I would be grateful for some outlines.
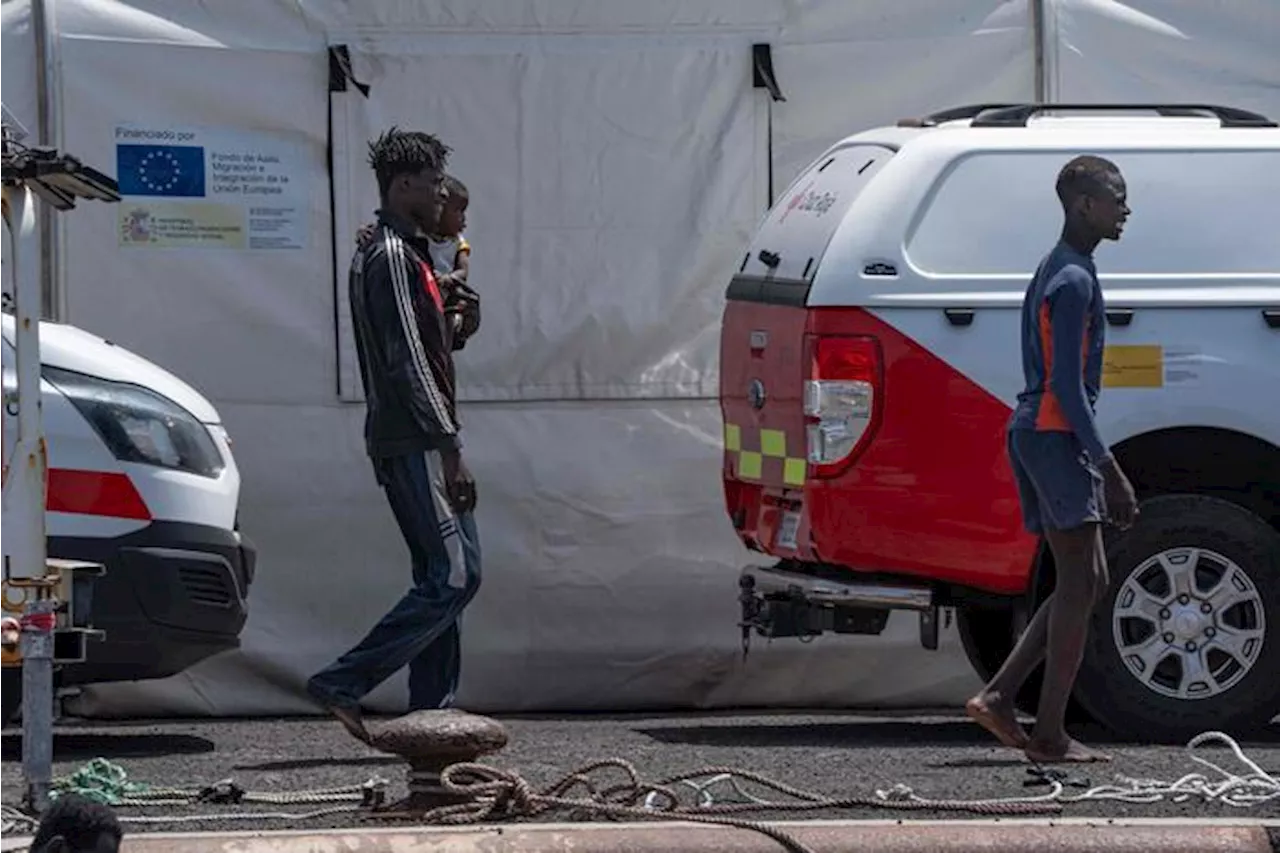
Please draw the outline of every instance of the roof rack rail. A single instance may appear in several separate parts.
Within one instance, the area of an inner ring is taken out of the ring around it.
[[[974,118],[970,126],[974,128],[1025,127],[1032,116],[1051,111],[1095,111],[1118,112],[1153,111],[1165,117],[1182,117],[1202,115],[1208,113],[1218,118],[1222,127],[1241,128],[1274,128],[1278,126],[1275,122],[1259,114],[1238,108],[1206,104],[1116,103],[1082,104],[1078,103],[1035,103],[1007,106],[995,106],[979,112]]]
[[[902,118],[896,124],[901,127],[925,127],[934,126],[943,122],[970,119],[987,110],[1005,109],[1021,105],[1014,103],[986,103],[960,106],[936,112],[921,118]]]

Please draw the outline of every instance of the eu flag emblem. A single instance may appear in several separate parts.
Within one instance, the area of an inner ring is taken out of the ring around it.
[[[205,193],[205,160],[203,147],[195,146],[148,145],[133,145],[119,144],[117,148],[117,181],[121,195],[146,196],[203,197]]]

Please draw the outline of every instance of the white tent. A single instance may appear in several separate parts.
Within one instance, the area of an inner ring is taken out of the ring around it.
[[[92,688],[79,701],[80,712],[219,714],[308,712],[301,682],[375,621],[407,584],[408,557],[362,451],[360,390],[346,313],[345,272],[354,233],[376,204],[364,143],[390,123],[434,131],[455,148],[450,168],[470,186],[474,282],[484,295],[484,328],[458,360],[469,460],[479,482],[485,582],[464,626],[464,706],[489,711],[749,705],[877,705],[958,701],[975,680],[951,635],[940,653],[918,650],[914,618],[896,615],[884,636],[761,645],[742,663],[737,629],[736,570],[746,558],[720,508],[717,345],[724,286],[769,198],[828,143],[862,128],[969,102],[1048,99],[1214,101],[1280,115],[1280,6],[1272,0],[1202,3],[1183,0],[1045,0],[1037,28],[1029,0],[385,0],[360,4],[338,0],[44,0],[51,141],[110,171],[120,138],[196,138],[266,166],[278,188],[262,225],[241,242],[212,218],[144,247],[130,245],[114,205],[62,217],[54,305],[60,319],[88,328],[163,364],[211,396],[230,427],[244,480],[242,521],[261,553],[243,647],[166,681]],[[3,2],[3,101],[33,133],[38,129],[37,28],[29,0]],[[768,44],[785,102],[752,85],[752,44]],[[396,677],[370,698],[382,710],[402,709],[405,684]],[[330,74],[348,56],[350,74]]]

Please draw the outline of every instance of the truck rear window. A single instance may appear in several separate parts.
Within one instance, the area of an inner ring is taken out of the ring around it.
[[[813,164],[780,196],[752,242],[742,274],[801,280],[812,279],[833,234],[854,201],[877,172],[895,154],[891,149],[877,145],[859,144],[840,148],[825,155]],[[777,261],[772,267],[767,261]]]

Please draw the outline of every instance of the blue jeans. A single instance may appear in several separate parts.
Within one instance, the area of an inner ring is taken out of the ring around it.
[[[446,496],[441,458],[436,450],[408,455],[375,460],[375,467],[412,557],[413,586],[357,645],[309,680],[306,687],[311,696],[327,706],[356,707],[362,697],[407,664],[409,668],[409,710],[445,708],[453,704],[460,676],[460,615],[480,587],[480,547],[472,513],[456,514]]]

